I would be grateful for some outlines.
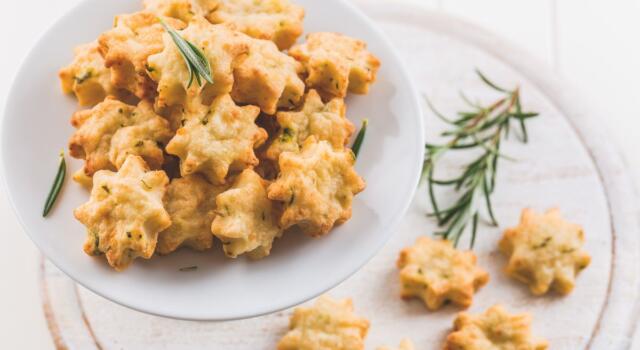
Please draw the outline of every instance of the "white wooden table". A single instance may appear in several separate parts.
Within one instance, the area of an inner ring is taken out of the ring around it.
[[[517,2],[506,0],[403,0],[448,13],[457,15],[488,28],[519,44],[534,55],[548,63],[554,70],[580,86],[607,118],[604,122],[626,158],[630,169],[636,174],[640,174],[640,156],[635,150],[639,149],[640,141],[636,131],[640,125],[634,103],[640,100],[640,90],[634,83],[640,80],[640,48],[637,44],[640,23],[636,20],[640,14],[640,1],[620,0],[613,2],[601,0],[522,0]],[[42,349],[54,348],[42,312],[37,279],[39,259],[37,250],[21,231],[4,195],[0,192],[0,219],[4,240],[0,250],[0,274],[4,277],[0,295],[0,338],[6,348]],[[64,0],[50,1],[39,0],[30,2],[0,2],[0,10],[8,14],[0,24],[5,53],[0,56],[0,69],[3,78],[0,84],[0,102],[4,101],[14,74],[24,55],[46,28],[78,0]],[[391,0],[375,0],[375,2],[393,4]],[[637,185],[640,181],[640,176],[634,176]]]

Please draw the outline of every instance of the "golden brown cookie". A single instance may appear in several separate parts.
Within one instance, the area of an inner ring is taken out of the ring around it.
[[[299,153],[285,152],[280,155],[279,161],[280,175],[268,189],[268,195],[270,199],[283,202],[284,212],[280,221],[281,226],[286,229],[294,225],[298,226],[306,233],[312,236],[318,236],[326,234],[336,224],[342,223],[350,218],[353,196],[365,189],[365,182],[355,171],[353,167],[355,158],[351,150],[336,150],[326,141],[317,141],[315,137],[311,135],[304,143]]]
[[[189,87],[190,77],[189,71],[182,55],[170,35],[165,33],[162,39],[164,43],[163,50],[148,58],[148,67],[149,75],[157,84],[157,94],[156,107],[162,109],[177,105],[187,108],[192,99],[199,98],[203,103],[208,104],[217,96],[230,93],[234,82],[233,71],[240,57],[246,55],[249,50],[247,41],[249,38],[239,32],[234,32],[223,26],[212,25],[203,18],[197,17],[184,29],[178,32],[182,37],[198,47],[209,60],[213,84],[202,81],[203,86],[199,86],[195,78]]]
[[[234,71],[234,83],[231,95],[236,102],[256,105],[260,107],[263,112],[272,115],[276,113],[277,108],[294,108],[304,95],[305,85],[298,75],[303,68],[296,60],[279,51],[274,42],[245,37],[250,51],[240,59]]]
[[[87,227],[87,239],[84,245],[84,251],[90,255],[99,255],[104,253],[110,265],[118,271],[125,270],[136,257],[148,259],[153,255],[156,245],[158,233],[171,225],[170,217],[164,208],[162,200],[169,180],[163,171],[150,171],[141,157],[130,155],[117,173],[107,170],[95,172],[90,200],[76,209],[74,213],[75,217]]]
[[[561,294],[568,294],[574,289],[576,275],[590,264],[590,255],[581,248],[584,243],[584,233],[581,226],[568,222],[562,218],[559,209],[552,209],[541,215],[537,214],[532,210],[524,209],[518,226],[506,230],[499,244],[500,251],[510,259],[505,271],[508,275],[529,285],[531,292],[536,295],[543,295],[551,288]]]
[[[403,339],[400,343],[398,347],[395,349],[400,350],[413,350],[415,349],[413,343],[408,339]],[[392,350],[393,348],[385,346],[381,346],[383,347],[378,347],[378,349],[376,350]]]
[[[255,124],[255,120],[259,113],[259,109],[254,106],[238,107],[228,94],[216,98],[210,106],[201,105],[199,109],[184,120],[184,126],[177,130],[176,134],[166,147],[168,153],[178,156],[181,160],[180,164],[181,174],[184,176],[198,172],[203,174],[211,182],[215,184],[223,184],[229,171],[240,171],[246,168],[257,164],[258,160],[254,153],[254,149],[262,144],[267,138],[266,132]]]
[[[206,17],[218,8],[220,4],[220,0],[143,0],[143,5],[145,10],[153,13],[159,16],[174,18],[182,21],[186,23],[190,22],[195,16]]]
[[[302,108],[296,111],[286,112],[278,112],[276,117],[281,128],[266,152],[266,157],[272,160],[278,160],[280,154],[285,151],[297,152],[305,140],[312,135],[318,139],[327,141],[336,149],[342,149],[348,141],[355,128],[353,124],[345,117],[345,107],[344,100],[340,98],[333,98],[325,105],[316,91],[312,89],[307,94]]]
[[[115,18],[114,28],[102,34],[98,40],[100,52],[104,58],[106,67],[110,69],[112,85],[129,91],[140,98],[154,98],[156,91],[155,84],[148,75],[147,58],[152,55],[161,52],[164,46],[163,37],[165,30],[154,13],[146,11],[120,15]],[[169,26],[179,29],[184,27],[184,22],[171,18],[163,19]]]
[[[247,0],[220,0],[220,6],[214,11],[210,13],[207,17],[212,23],[224,23],[235,29],[240,31],[254,38],[273,41],[277,45],[280,50],[286,50],[292,46],[303,31],[303,27],[304,9],[300,6],[293,4],[288,0],[265,0],[261,1]]]
[[[142,101],[136,106],[128,105],[113,98],[109,97],[91,109],[76,112],[71,119],[72,125],[77,129],[70,139],[69,146],[71,156],[85,160],[84,168],[86,175],[90,176],[97,171],[103,169],[116,170],[123,164],[128,155],[140,155],[152,169],[159,169],[163,162],[163,152],[162,147],[168,142],[172,135],[168,122],[154,112],[150,102]]]
[[[531,315],[525,314],[512,315],[507,313],[501,305],[495,305],[479,315],[471,315],[467,313],[459,313],[454,322],[454,331],[448,335],[443,350],[544,350],[548,348],[548,343],[544,340],[534,339],[531,334]]]
[[[369,326],[369,321],[354,314],[351,299],[336,300],[324,294],[317,299],[314,305],[310,307],[299,307],[295,309],[290,321],[290,329],[280,341],[277,346],[277,350],[364,350],[364,342]]]
[[[281,236],[282,232],[278,225],[279,213],[275,203],[267,197],[267,188],[271,182],[262,179],[253,169],[246,169],[236,178],[231,188],[217,196],[216,200],[217,208],[217,214],[211,226],[211,233],[221,240],[225,254],[229,257],[235,258],[239,255],[246,253],[252,258],[257,259],[269,255],[274,239]]]
[[[160,254],[168,254],[183,246],[199,251],[211,248],[213,240],[210,230],[211,224],[215,216],[215,208],[216,196],[225,190],[226,186],[216,186],[211,184],[198,174],[193,174],[180,178],[173,179],[168,187],[167,192],[164,198],[165,207],[169,214],[172,222],[171,226],[159,234],[156,250]]]
[[[289,54],[305,65],[307,76],[306,83],[308,87],[317,89],[330,96],[345,97],[348,91],[359,94],[368,94],[369,86],[376,80],[376,74],[381,62],[367,50],[365,42],[338,33],[320,32],[308,35],[304,44],[295,46],[289,50]]]
[[[99,51],[97,42],[93,42],[76,47],[74,54],[74,59],[69,65],[60,70],[59,74],[62,90],[66,93],[73,93],[78,100],[79,105],[84,106],[92,106],[104,100],[106,96],[112,95],[125,100],[131,100],[131,97],[124,91],[113,86],[111,82],[111,75],[108,68],[106,68],[104,60]]]
[[[460,306],[467,307],[471,305],[474,292],[487,283],[489,279],[489,274],[475,264],[477,259],[473,252],[456,250],[449,240],[435,239],[424,236],[418,238],[413,246],[403,249],[396,264],[400,270],[400,278],[402,285],[401,294],[403,298],[417,297],[422,299],[427,307],[432,310],[440,308],[445,302],[450,301]]]

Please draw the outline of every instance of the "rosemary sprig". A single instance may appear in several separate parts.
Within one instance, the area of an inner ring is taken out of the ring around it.
[[[57,173],[49,193],[47,197],[43,211],[43,217],[46,217],[52,208],[55,203],[61,189],[64,183],[66,175],[66,164],[64,155],[64,151],[61,151],[59,155],[60,159]]]
[[[491,202],[491,194],[495,191],[497,170],[500,158],[507,158],[500,151],[502,140],[508,137],[512,121],[518,122],[521,134],[520,138],[523,143],[529,141],[525,123],[528,118],[536,117],[539,113],[522,111],[519,86],[512,90],[505,89],[495,84],[479,71],[475,70],[479,77],[486,85],[502,94],[502,98],[485,107],[471,102],[461,93],[463,99],[472,110],[459,112],[456,118],[452,119],[447,118],[436,110],[427,98],[427,104],[434,114],[447,123],[451,128],[440,135],[450,138],[445,144],[426,144],[426,151],[423,165],[422,178],[428,180],[428,191],[431,204],[438,224],[445,229],[435,234],[452,241],[457,245],[467,226],[471,221],[471,248],[475,242],[479,217],[480,202],[484,202],[491,224],[497,225]],[[434,167],[437,160],[449,151],[477,149],[482,151],[478,157],[466,164],[459,175],[450,179],[434,179]],[[435,186],[452,186],[459,196],[453,204],[443,209],[439,208],[435,192]]]
[[[213,79],[211,73],[211,69],[209,61],[202,51],[195,45],[180,36],[177,31],[176,31],[165,23],[162,19],[158,19],[164,28],[173,40],[182,56],[188,69],[189,75],[189,81],[187,87],[188,88],[192,85],[195,75],[195,79],[200,87],[202,84],[201,78],[213,85]]]
[[[368,124],[368,119],[363,119],[361,127],[356,137],[352,146],[352,150],[356,158],[357,158],[360,149],[362,144],[365,137],[366,132]]]
[[[180,273],[181,272],[194,271],[198,269],[198,266],[194,266],[196,265],[192,266],[188,266],[179,268]]]

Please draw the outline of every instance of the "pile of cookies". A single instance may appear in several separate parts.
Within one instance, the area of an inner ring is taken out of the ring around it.
[[[506,229],[499,243],[499,249],[509,260],[505,270],[508,275],[528,285],[533,295],[540,296],[552,290],[562,295],[568,294],[574,289],[576,275],[590,264],[590,255],[581,248],[584,243],[584,233],[581,227],[563,219],[558,209],[552,209],[543,214],[538,214],[529,209],[524,209],[518,227]],[[489,274],[476,265],[476,257],[473,252],[456,250],[450,241],[429,238],[425,236],[417,239],[414,245],[401,250],[396,266],[400,269],[401,294],[402,298],[421,298],[429,310],[436,310],[448,302],[466,308],[472,304],[474,292],[489,282]],[[355,316],[351,299],[335,300],[327,296],[321,296],[312,307],[295,309],[290,321],[290,330],[278,343],[278,350],[322,349],[348,350],[364,349],[364,342],[369,326],[368,320]],[[509,314],[502,305],[494,305],[481,314],[475,315],[464,312],[458,314],[453,324],[453,331],[445,338],[443,350],[543,350],[548,348],[547,341],[533,337],[531,333],[532,317],[528,314]],[[404,339],[397,350],[414,350],[414,345],[410,340]],[[436,341],[427,348],[437,348]],[[383,346],[377,350],[390,350]]]
[[[122,271],[138,256],[147,259],[156,254],[168,254],[183,246],[198,250],[211,249],[216,236],[229,258],[245,254],[255,259],[269,255],[274,240],[292,226],[311,236],[321,236],[350,218],[353,196],[365,189],[365,182],[354,170],[355,154],[346,146],[356,127],[347,119],[344,98],[349,92],[366,95],[381,63],[367,50],[365,42],[336,33],[311,33],[304,43],[294,46],[303,31],[304,8],[284,0],[144,0],[143,11],[116,16],[113,28],[100,35],[96,41],[78,47],[72,63],[59,72],[63,90],[76,96],[80,105],[92,108],[75,112],[70,121],[76,129],[69,142],[70,155],[84,160],[84,166],[73,178],[91,190],[90,200],[75,210],[75,217],[87,227],[88,237],[83,248],[88,255],[105,255],[110,265]],[[161,21],[202,52],[209,62],[212,82],[194,83],[182,53]]]

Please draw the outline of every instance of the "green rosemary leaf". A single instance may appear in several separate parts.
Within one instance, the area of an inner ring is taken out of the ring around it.
[[[480,78],[483,82],[492,88],[500,92],[504,92],[504,93],[508,92],[507,90],[498,86],[491,81],[478,69],[475,70],[476,73]]]
[[[425,100],[429,109],[440,119],[445,122],[449,124],[455,124],[455,122],[451,120],[438,111],[433,105],[428,97],[429,96],[423,95],[423,97]]]
[[[425,97],[428,105],[435,115],[449,124],[450,128],[440,134],[449,140],[442,144],[426,143],[425,148],[426,153],[423,165],[423,179],[428,180],[428,195],[435,214],[428,215],[437,217],[438,225],[443,228],[435,234],[452,241],[456,245],[469,226],[471,226],[471,248],[475,243],[477,234],[481,203],[484,202],[491,224],[497,225],[490,197],[495,190],[499,159],[514,160],[501,152],[502,139],[508,136],[512,121],[518,123],[521,130],[523,143],[528,139],[525,122],[539,114],[534,112],[523,112],[520,104],[519,89],[507,90],[495,84],[480,72],[476,71],[481,80],[492,89],[501,92],[504,96],[488,106],[483,106],[474,103],[461,92],[461,99],[477,111],[462,111],[457,114],[459,118],[452,120],[447,119],[434,108],[429,99]],[[473,151],[477,156],[463,166],[459,174],[446,179],[434,178],[434,170],[436,161],[450,150],[456,151],[465,150]],[[455,201],[447,208],[439,208],[435,188],[439,186],[452,186],[457,195]]]
[[[202,84],[201,78],[213,85],[213,79],[211,75],[211,69],[209,61],[201,50],[193,44],[180,36],[178,32],[169,26],[163,21],[159,19],[160,22],[172,39],[184,60],[189,72],[189,80],[187,87],[191,86],[195,77],[196,81],[200,87]]]
[[[195,266],[191,266],[183,267],[179,268],[179,271],[183,272],[188,271],[194,271],[198,269],[198,266],[193,265]]]
[[[362,144],[365,137],[366,132],[368,124],[368,119],[364,119],[361,126],[360,130],[357,135],[352,147],[352,151],[357,159],[358,154]]]
[[[52,208],[56,201],[64,183],[66,175],[66,164],[64,155],[64,151],[60,151],[60,159],[57,173],[49,193],[45,202],[42,216],[46,217]]]

